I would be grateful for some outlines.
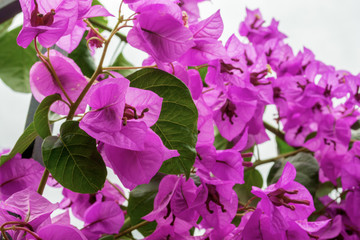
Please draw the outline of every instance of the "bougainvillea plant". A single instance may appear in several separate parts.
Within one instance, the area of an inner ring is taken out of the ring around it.
[[[117,15],[110,14],[99,2],[90,0],[20,0],[23,16],[23,27],[0,34],[0,40],[9,39],[20,46],[15,49],[24,53],[23,64],[29,70],[24,79],[14,78],[18,83],[8,85],[16,90],[25,91],[29,85],[31,92],[39,104],[33,119],[12,149],[0,151],[0,222],[1,240],[26,239],[47,240],[70,239],[74,240],[113,239],[202,239],[207,240],[300,239],[360,239],[360,144],[351,133],[358,128],[360,97],[360,76],[346,71],[340,71],[317,60],[308,48],[295,54],[284,41],[286,35],[279,31],[277,21],[265,22],[259,10],[246,10],[246,16],[238,30],[224,43],[219,40],[224,28],[220,10],[205,19],[200,19],[198,4],[201,0],[122,0]],[[141,66],[130,66],[121,53],[111,65],[104,65],[112,39],[119,38],[127,44],[148,54]],[[267,129],[277,136],[279,157],[265,160],[251,160],[254,147],[269,140]],[[270,105],[277,107],[277,121],[282,128],[263,122],[264,109]],[[24,154],[36,138],[42,140],[41,151],[42,159],[27,158]],[[61,187],[63,196],[54,204],[42,196],[44,188]],[[275,161],[265,185],[256,166]],[[70,224],[71,217],[83,222],[83,228],[78,228]],[[51,123],[61,122],[60,133],[52,132]],[[107,179],[107,173],[110,169],[116,176],[118,184]],[[112,28],[107,26],[107,18],[116,18],[118,23]],[[125,5],[134,12],[125,17],[122,9]],[[101,57],[95,66],[92,56],[96,51]],[[130,29],[125,37],[123,28]]]

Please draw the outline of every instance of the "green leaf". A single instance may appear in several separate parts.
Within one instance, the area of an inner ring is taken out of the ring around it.
[[[115,239],[114,235],[107,235],[105,236],[100,238],[99,240],[115,240]]]
[[[75,62],[80,68],[83,74],[88,77],[91,77],[95,70],[95,65],[94,60],[90,53],[89,49],[87,47],[85,38],[83,38],[76,49],[67,56],[75,61]]]
[[[13,20],[13,18],[10,19],[0,24],[0,37],[7,32],[7,31],[11,24]]]
[[[3,34],[0,38],[0,44],[1,48],[0,55],[0,77],[5,84],[15,91],[28,93],[30,92],[29,77],[29,73],[32,66],[37,60],[36,53],[34,48],[32,44],[31,44],[25,49],[17,45],[16,39],[21,28],[22,27],[18,27],[9,32]]]
[[[316,138],[317,132],[312,132],[306,136],[305,141],[306,142],[309,140],[314,138],[315,136]]]
[[[201,77],[203,82],[205,82],[205,78],[207,74],[208,70],[208,67],[201,67],[203,68],[199,68],[198,71]]]
[[[113,63],[112,66],[133,66],[133,64],[132,64],[126,60],[122,53],[120,53]],[[123,76],[127,76],[135,72],[137,70],[133,69],[129,69],[127,70],[114,70],[117,72],[123,75]]]
[[[60,127],[60,136],[50,136],[45,139],[42,145],[43,160],[46,167],[55,179],[63,186],[75,192],[84,193],[95,193],[103,188],[106,177],[107,171],[101,156],[98,152],[96,146],[96,140],[91,137],[79,128],[79,123],[76,121],[67,121]]]
[[[155,196],[157,195],[159,184],[163,176],[162,174],[158,174],[151,180],[149,184],[138,185],[135,189],[130,192],[129,202],[127,212],[130,217],[131,225],[133,226],[143,221],[141,218],[149,213],[153,210],[154,200]],[[144,236],[148,236],[155,230],[156,226],[156,222],[152,222],[138,229]]]
[[[283,140],[276,136],[276,141],[278,150],[278,154],[283,154],[295,151],[296,149],[293,147],[289,145]]]
[[[191,168],[195,160],[196,155],[195,146],[197,139],[197,124],[198,114],[197,109],[192,99],[190,92],[183,82],[172,75],[157,69],[143,69],[134,73],[127,77],[131,82],[129,86],[149,90],[154,92],[163,98],[161,113],[159,118],[152,128],[160,137],[167,148],[172,149],[176,149],[180,153],[179,157],[172,158],[164,162],[160,170],[161,172],[171,174],[179,174],[184,173],[189,178]]]
[[[44,139],[52,134],[50,129],[48,115],[49,115],[50,107],[53,103],[59,100],[61,100],[61,95],[59,94],[52,94],[54,95],[47,96],[39,105],[35,113],[34,118],[34,124],[35,128],[39,135],[41,137]]]
[[[319,184],[319,186],[317,190],[316,191],[316,197],[319,198],[327,195],[331,192],[336,188],[330,181],[327,182]]]
[[[12,158],[18,153],[23,153],[32,143],[38,135],[38,134],[35,128],[34,123],[31,123],[25,130],[18,140],[17,141],[15,145],[12,149],[10,153],[7,155],[2,155],[0,159],[0,166],[4,164],[4,163]]]
[[[317,161],[311,154],[301,152],[285,159],[279,160],[275,163],[270,171],[267,181],[268,185],[276,183],[282,174],[286,162],[289,162],[293,164],[297,172],[295,180],[306,187],[313,196],[314,196],[319,184],[318,175],[319,170],[319,166]]]
[[[234,189],[238,196],[239,201],[243,203],[246,203],[250,198],[254,196],[251,192],[252,188],[252,186],[256,186],[260,188],[262,187],[263,183],[263,179],[259,171],[255,169],[250,169],[244,172],[244,179],[245,183],[240,185],[241,184],[235,184]],[[252,206],[256,206],[257,201],[253,201],[251,205]]]

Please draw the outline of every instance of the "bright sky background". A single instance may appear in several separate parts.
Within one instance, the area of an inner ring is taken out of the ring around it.
[[[317,59],[334,66],[338,69],[345,69],[357,75],[360,71],[360,29],[359,25],[360,21],[360,1],[356,0],[346,0],[342,1],[334,0],[303,0],[299,1],[279,0],[214,0],[210,2],[201,3],[201,14],[204,19],[209,16],[220,8],[222,17],[224,21],[225,29],[222,39],[224,43],[233,33],[237,33],[240,21],[244,19],[246,6],[251,9],[260,8],[267,25],[274,18],[280,21],[279,29],[288,36],[286,42],[290,44],[296,52],[305,46],[313,51]],[[0,80],[0,109],[1,113],[0,122],[0,148],[11,148],[21,134],[23,130],[30,99],[30,94],[14,93],[5,85]],[[131,47],[125,47],[125,54],[134,65],[139,65],[146,55],[136,50],[132,50]],[[267,143],[261,150],[260,155],[262,159],[273,157],[276,153],[274,143]],[[102,0],[106,7],[116,16],[118,1]],[[266,114],[267,121],[271,122],[272,116],[272,112]],[[17,18],[18,23],[22,21],[22,16]],[[112,52],[118,45],[114,42]]]

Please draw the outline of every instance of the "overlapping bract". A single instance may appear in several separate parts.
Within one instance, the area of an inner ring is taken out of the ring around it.
[[[345,71],[340,71],[317,60],[308,48],[296,54],[283,40],[287,37],[278,30],[278,22],[273,19],[268,27],[259,10],[247,10],[245,21],[240,24],[239,34],[248,39],[249,43],[242,42],[233,34],[224,45],[220,40],[224,26],[219,11],[199,22],[198,0],[124,0],[136,14],[127,39],[130,45],[149,54],[143,65],[156,63],[157,67],[178,77],[188,86],[199,112],[197,154],[191,177],[168,175],[161,180],[152,211],[142,219],[158,222],[156,229],[147,239],[329,239],[340,236],[345,239],[359,238],[360,169],[360,144],[356,141],[351,144],[351,127],[358,119],[360,77]],[[125,187],[131,190],[142,184],[147,184],[156,174],[165,160],[179,155],[177,151],[167,149],[160,138],[150,127],[155,124],[161,112],[162,98],[150,91],[129,87],[129,80],[112,72],[111,77],[104,79],[92,86],[86,97],[77,109],[76,114],[84,113],[79,126],[98,142],[98,150]],[[19,226],[29,226],[43,239],[62,239],[54,232],[61,231],[64,237],[70,236],[75,239],[97,239],[104,234],[117,234],[127,214],[120,207],[125,201],[121,187],[107,182],[102,190],[95,194],[79,194],[63,189],[64,198],[60,205],[64,209],[71,209],[75,216],[85,222],[85,227],[80,231],[70,226],[66,213],[57,219],[50,219],[49,215],[56,208],[34,192],[35,188],[29,181],[38,181],[41,168],[36,162],[29,176],[23,176],[32,160],[26,161],[17,156],[1,167],[7,174],[1,175],[0,184],[4,193],[0,207],[0,225],[10,221],[17,221]],[[256,208],[239,202],[234,186],[244,184],[244,166],[252,166],[243,159],[242,151],[269,140],[262,120],[265,106],[275,104],[278,111],[278,121],[283,124],[286,142],[295,147],[305,147],[313,152],[320,165],[320,182],[330,181],[337,188],[341,177],[342,192],[338,201],[323,196],[320,200],[325,205],[316,221],[308,222],[308,218],[315,210],[313,198],[304,186],[295,181],[296,171],[294,166],[287,162],[279,180],[265,189],[253,186],[251,193],[260,200]],[[25,48],[36,37],[41,45],[49,47],[55,44],[70,52],[78,45],[86,28],[82,18],[111,15],[100,6],[90,7],[90,1],[64,1],[20,1],[24,12],[24,27],[18,38],[18,44]],[[49,56],[58,79],[49,70],[49,66],[42,62],[36,63],[30,73],[30,84],[35,97],[39,102],[49,94],[60,93],[64,101],[53,104],[51,110],[62,115],[68,114],[70,101],[75,102],[87,82],[76,63],[52,49]],[[214,124],[228,144],[225,150],[217,150],[214,146]],[[191,236],[190,231],[194,228],[204,229],[205,233],[199,238]],[[9,230],[10,236],[14,239],[25,232]],[[12,164],[23,161],[23,170],[16,169]],[[206,76],[200,76],[199,70],[207,68]],[[240,224],[234,224],[234,218],[242,216]],[[31,214],[26,216],[30,207]]]

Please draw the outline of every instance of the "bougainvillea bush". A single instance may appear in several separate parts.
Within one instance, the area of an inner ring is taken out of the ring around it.
[[[265,22],[259,10],[248,10],[237,31],[224,43],[219,41],[224,27],[220,11],[200,20],[198,4],[201,0],[122,0],[116,16],[112,15],[98,1],[84,0],[20,0],[23,16],[23,26],[10,31],[6,30],[9,22],[3,24],[0,42],[18,46],[12,49],[22,53],[21,65],[29,70],[24,75],[8,68],[7,74],[1,73],[3,80],[15,91],[27,91],[29,87],[34,97],[39,103],[32,120],[11,150],[3,149],[0,153],[0,221],[1,239],[35,239],[39,240],[80,239],[190,239],[218,240],[255,239],[360,239],[360,143],[354,133],[359,128],[360,76],[319,62],[309,48],[294,54],[291,47],[284,42],[286,35],[278,30],[278,21]],[[127,44],[146,53],[142,66],[131,66],[121,53],[108,65],[103,64],[110,54],[108,50],[114,38],[119,38]],[[252,160],[254,146],[270,140],[266,129],[276,135],[279,157],[263,160]],[[275,104],[277,111],[277,127],[263,121],[264,108]],[[42,196],[44,188],[62,188],[62,197],[54,204]],[[266,182],[256,167],[274,161]],[[41,140],[41,158],[29,158],[29,151],[36,151],[32,142]],[[84,223],[81,230],[70,224],[70,216]],[[112,171],[116,176],[118,184],[107,178],[107,171]],[[52,124],[61,122],[60,132],[52,132]],[[114,28],[106,25],[109,18],[118,19]],[[123,7],[131,8],[132,14],[124,16]],[[100,53],[99,63],[95,65],[92,56]]]

